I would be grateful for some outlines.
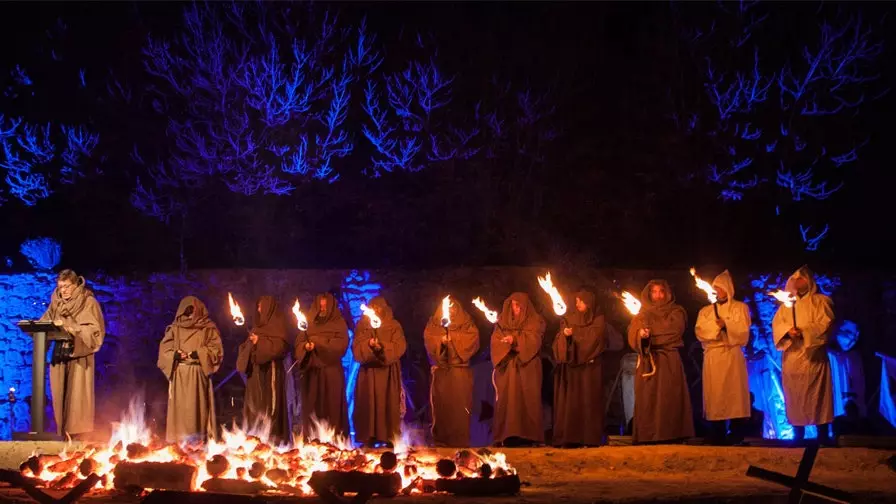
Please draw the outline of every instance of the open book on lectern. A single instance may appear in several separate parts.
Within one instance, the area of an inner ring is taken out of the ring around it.
[[[29,334],[42,333],[46,334],[47,340],[52,341],[60,340],[65,341],[71,340],[74,338],[60,327],[50,321],[28,320],[22,320],[17,323],[17,325],[20,329]]]

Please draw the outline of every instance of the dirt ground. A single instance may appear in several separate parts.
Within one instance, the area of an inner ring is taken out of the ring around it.
[[[508,460],[518,471],[523,481],[530,483],[517,498],[463,499],[446,496],[429,496],[397,499],[409,502],[446,503],[461,502],[520,502],[534,504],[553,502],[573,503],[598,502],[626,503],[691,502],[724,502],[731,503],[754,502],[765,504],[786,502],[787,488],[745,476],[750,464],[788,475],[795,475],[802,453],[802,449],[756,447],[734,448],[691,446],[637,446],[570,450],[540,449],[505,449]],[[809,481],[854,493],[856,503],[896,502],[896,473],[885,464],[896,451],[861,448],[828,448],[820,451]],[[15,468],[38,446],[33,443],[0,443],[0,468]],[[84,497],[80,502],[139,502],[136,497],[114,494],[97,494]],[[32,502],[22,491],[0,487],[0,502]],[[52,452],[53,446],[40,442],[44,453]],[[453,450],[443,450],[446,455],[453,454]]]

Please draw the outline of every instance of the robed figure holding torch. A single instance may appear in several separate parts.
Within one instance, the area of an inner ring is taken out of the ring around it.
[[[787,421],[794,426],[796,440],[803,440],[806,425],[817,425],[821,442],[829,442],[828,426],[834,419],[832,375],[827,347],[834,316],[832,299],[819,292],[812,273],[807,266],[803,266],[788,279],[784,290],[789,297],[777,311],[772,322],[773,334],[776,347],[782,353],[782,384],[784,393]]]
[[[344,372],[342,364],[342,359],[349,345],[348,328],[333,295],[329,293],[317,294],[310,312],[310,319],[306,324],[306,330],[301,332],[295,346],[295,358],[300,371],[302,433],[307,440],[315,431],[314,418],[332,428],[339,437],[348,438],[348,419]]]
[[[291,440],[287,410],[285,370],[282,362],[290,350],[290,332],[288,328],[285,315],[273,296],[261,296],[257,301],[254,316],[254,325],[250,330],[249,337],[239,346],[236,369],[247,376],[244,403],[244,419],[248,428],[259,428],[270,424],[270,437],[274,442],[285,443]]]
[[[470,419],[472,407],[473,381],[473,372],[470,368],[470,360],[480,349],[479,331],[469,314],[457,303],[446,296],[427,324],[424,330],[424,342],[431,366],[431,385],[432,429],[433,440],[436,446],[453,447],[468,447],[470,443]]]
[[[683,345],[683,334],[687,321],[687,315],[684,309],[674,302],[674,296],[666,280],[651,280],[641,292],[643,307],[633,319],[628,329],[628,342],[633,349],[642,349],[642,341],[647,340],[649,348],[647,359],[641,359],[642,364],[651,361],[654,365],[654,372],[646,376],[639,371],[635,377],[635,408],[633,422],[633,443],[677,441],[694,436],[693,414],[686,377],[679,350]]]
[[[708,294],[711,304],[702,308],[697,317],[695,332],[704,349],[702,376],[704,418],[712,424],[711,440],[714,444],[737,443],[743,441],[743,424],[751,415],[749,383],[743,348],[749,341],[751,319],[749,309],[746,304],[734,299],[734,283],[726,269],[712,281]],[[728,437],[727,422],[730,422],[731,436]]]
[[[219,369],[223,359],[223,349],[219,331],[215,323],[209,319],[206,305],[196,297],[188,296],[181,300],[172,324],[167,327],[160,345],[157,365],[169,382],[166,434],[167,441],[173,443],[194,436],[203,441],[209,437],[216,438],[214,394],[210,376]]]
[[[539,357],[545,329],[545,320],[535,309],[526,293],[516,292],[506,299],[491,338],[491,357],[494,367],[493,378],[496,394],[495,413],[493,423],[494,442],[499,445],[530,444],[540,444],[544,442],[541,393],[542,383],[542,364]]]
[[[606,328],[605,317],[597,308],[595,294],[583,290],[575,293],[575,307],[564,319],[552,345],[553,356],[556,363],[556,370],[554,386],[554,416],[552,445],[564,447],[585,446],[598,446],[602,444],[605,407],[603,400],[601,354],[606,346],[605,332]]]

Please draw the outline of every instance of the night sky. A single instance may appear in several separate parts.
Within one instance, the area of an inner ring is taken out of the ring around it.
[[[85,124],[100,134],[98,144],[82,165],[85,175],[70,184],[54,182],[54,164],[44,168],[53,194],[30,207],[3,189],[1,255],[13,259],[13,270],[27,266],[17,247],[26,238],[49,235],[63,244],[65,267],[112,271],[178,269],[184,259],[190,268],[237,267],[433,267],[437,266],[570,264],[655,269],[711,264],[747,269],[792,269],[808,261],[815,269],[892,270],[891,218],[893,92],[894,31],[887,16],[890,3],[768,3],[749,11],[769,14],[740,48],[722,42],[739,36],[738,3],[727,3],[728,16],[714,3],[494,3],[316,3],[313,12],[340,12],[338,27],[356,26],[364,19],[383,55],[382,74],[400,71],[411,61],[432,61],[453,80],[451,101],[427,127],[437,134],[449,134],[451,125],[471,120],[477,102],[521,121],[511,110],[521,92],[541,97],[550,117],[513,133],[505,143],[483,141],[478,154],[372,176],[369,159],[376,153],[358,126],[370,122],[362,109],[363,83],[353,88],[345,122],[355,150],[338,161],[340,178],[334,182],[290,175],[295,188],[289,195],[237,194],[212,175],[199,182],[186,180],[179,195],[191,208],[165,223],[141,212],[130,203],[137,179],[150,181],[150,174],[131,157],[136,144],[145,156],[170,161],[177,139],[165,128],[184,111],[173,98],[164,113],[153,109],[153,96],[171,92],[143,70],[148,34],[167,39],[184,31],[182,3],[38,3],[1,4],[0,113],[36,124]],[[817,171],[819,179],[844,186],[825,200],[795,199],[774,180],[781,152],[798,131],[780,134],[777,91],[762,108],[740,114],[739,121],[764,129],[760,142],[780,142],[746,168],[768,180],[734,200],[720,197],[720,186],[709,180],[707,166],[727,159],[726,146],[704,128],[696,134],[683,131],[681,118],[695,113],[704,125],[713,121],[702,64],[709,53],[720,68],[750,72],[755,43],[763,70],[769,73],[800,57],[802,45],[817,43],[819,22],[843,23],[860,14],[884,49],[860,74],[878,77],[854,86],[866,102],[818,120],[804,117],[806,148],[781,157],[794,171],[806,168],[822,153],[844,152],[866,140],[855,161]],[[798,231],[801,223],[830,230],[816,251],[807,251]],[[107,87],[114,79],[130,84],[133,98],[129,104],[111,99]],[[709,25],[721,42],[695,43],[683,35]],[[307,7],[272,2],[260,8],[300,18]],[[16,87],[15,65],[24,69],[33,84]],[[290,135],[300,135],[302,127],[290,122]],[[496,90],[504,86],[510,92],[499,100]]]

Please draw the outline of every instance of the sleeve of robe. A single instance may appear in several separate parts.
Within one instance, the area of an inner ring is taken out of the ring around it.
[[[473,356],[478,352],[480,347],[478,327],[473,322],[469,322],[463,326],[450,332],[450,340],[447,344],[443,346],[444,351],[440,353],[446,354],[446,358],[449,362],[456,358],[464,363],[469,363]]]
[[[159,351],[157,363],[158,367],[168,380],[171,377],[175,361],[174,357],[175,349],[175,337],[174,330],[170,325],[166,329],[164,336],[159,346]]]
[[[727,331],[727,340],[730,345],[737,346],[745,346],[749,342],[750,336],[751,318],[749,308],[745,303],[737,303],[738,307],[726,323]]]
[[[638,333],[645,325],[645,317],[643,314],[635,315],[628,327],[627,339],[630,349],[636,352],[640,352],[640,341],[641,339]]]
[[[651,344],[661,347],[675,348],[683,346],[683,335],[687,321],[686,313],[682,308],[678,307],[671,311],[668,315],[660,320],[652,321],[650,328],[650,336]]]
[[[361,364],[373,363],[377,360],[376,356],[368,344],[369,340],[373,337],[374,333],[373,329],[367,324],[362,322],[357,326],[352,343],[352,352],[354,360]]]
[[[527,324],[514,338],[513,346],[518,353],[517,358],[523,363],[527,363],[539,356],[541,350],[545,328],[546,324],[544,318],[539,315],[534,315],[538,318]]]
[[[223,361],[223,347],[218,328],[214,325],[205,329],[205,337],[204,344],[196,350],[201,367],[206,375],[210,375],[218,371]]]
[[[74,348],[71,357],[76,358],[84,357],[95,353],[99,350],[103,343],[105,334],[103,316],[99,304],[95,298],[91,297],[86,300],[84,308],[78,315],[79,321],[75,321],[75,318],[68,317],[64,320],[65,324],[73,326],[72,336],[74,337]]]
[[[340,363],[348,347],[348,335],[347,326],[343,320],[339,326],[334,325],[332,330],[321,331],[308,336],[306,340],[314,343],[314,349],[312,350],[321,361],[328,365],[335,365]],[[295,355],[297,360],[301,362],[307,352],[304,347],[305,339],[298,343],[297,342]]]
[[[265,364],[275,359],[282,358],[289,350],[287,342],[281,338],[259,336],[257,342],[252,350],[252,361],[256,364]]]
[[[698,340],[702,342],[710,342],[719,340],[721,332],[720,328],[717,324],[714,310],[711,304],[701,309],[698,314],[695,326],[695,333]]]
[[[785,351],[790,348],[792,341],[790,338],[784,338],[792,327],[792,309],[781,304],[779,307],[772,320],[772,328],[775,347],[780,351]]]
[[[827,344],[828,334],[829,329],[834,320],[833,303],[829,297],[817,294],[813,296],[811,307],[812,309],[810,323],[797,325],[802,332],[803,340],[805,348],[812,348],[822,346]]]
[[[574,329],[572,336],[572,341],[578,350],[576,353],[576,360],[575,364],[582,364],[597,358],[604,350],[606,346],[606,325],[604,315],[599,315],[587,326]]]
[[[509,354],[513,347],[513,344],[505,343],[501,341],[506,335],[511,335],[511,331],[506,332],[496,324],[491,337],[490,346],[490,352],[492,364],[496,366]]]
[[[382,345],[382,349],[374,352],[379,361],[386,365],[399,361],[406,351],[406,342],[403,330],[400,324],[396,323],[394,329],[393,327],[389,338],[380,338],[380,345]]]
[[[238,348],[238,354],[236,363],[236,367],[238,371],[244,374],[248,373],[250,367],[250,363],[252,355],[252,343],[247,338]]]
[[[431,363],[435,364],[444,363],[448,363],[447,347],[442,344],[442,338],[445,333],[445,329],[428,321],[424,329],[424,345]]]

